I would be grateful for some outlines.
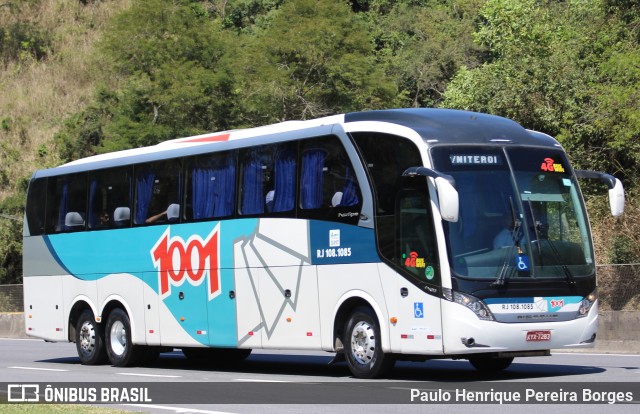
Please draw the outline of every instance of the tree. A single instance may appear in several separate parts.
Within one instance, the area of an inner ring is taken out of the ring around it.
[[[632,201],[637,199],[640,152],[640,117],[637,110],[640,105],[640,78],[637,27],[637,9],[617,7],[629,1],[576,0],[563,2],[528,0],[513,2],[505,0],[489,0],[481,10],[483,22],[476,35],[476,41],[488,48],[490,59],[478,68],[463,68],[450,83],[445,94],[444,106],[494,113],[515,119],[526,127],[549,133],[557,137],[571,158],[575,167],[610,172],[622,179]],[[640,229],[631,215],[616,219],[597,220],[593,222],[596,233],[608,234],[609,229],[615,229],[616,240],[634,240]],[[606,255],[618,261],[622,256],[631,257],[626,249],[630,244],[617,242]],[[593,217],[599,217],[606,207],[601,198],[589,197]],[[588,195],[594,194],[591,186],[583,185]]]
[[[461,66],[476,67],[482,59],[484,48],[473,41],[474,26],[480,4],[478,0],[466,0],[451,2],[445,2],[434,0],[423,1],[400,1],[391,6],[388,1],[372,2],[367,8],[374,8],[369,14],[370,24],[374,37],[380,62],[386,66],[387,74],[395,80],[401,97],[401,106],[426,107],[436,106],[442,100],[446,86]]]
[[[285,2],[273,17],[270,25],[259,33],[246,39],[246,51],[238,62],[237,71],[245,75],[241,87],[244,106],[249,122],[258,124],[295,119],[307,119],[339,112],[387,107],[394,102],[395,86],[376,64],[373,47],[365,24],[344,2],[335,0],[318,2],[314,0],[301,0],[293,2]]]
[[[163,140],[215,130],[223,130],[234,126],[236,104],[233,75],[222,63],[222,59],[235,35],[226,32],[221,26],[219,20],[211,19],[200,4],[187,1],[150,0],[135,2],[133,7],[115,18],[113,26],[106,35],[101,45],[101,50],[116,74],[120,77],[119,86],[113,97],[106,102],[104,122],[101,128],[104,136],[96,149],[104,151],[155,144]]]

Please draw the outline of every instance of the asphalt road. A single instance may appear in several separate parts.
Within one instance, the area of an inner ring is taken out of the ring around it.
[[[640,355],[628,355],[581,353],[554,353],[552,357],[519,358],[505,372],[490,376],[477,372],[467,361],[435,360],[422,363],[398,362],[393,372],[386,379],[367,381],[354,379],[344,363],[330,364],[333,354],[318,352],[272,351],[256,351],[245,361],[234,366],[204,367],[185,359],[179,351],[163,354],[157,362],[147,367],[120,368],[109,366],[83,366],[79,362],[73,343],[48,343],[38,340],[22,340],[0,339],[0,396],[6,395],[7,383],[14,384],[48,383],[86,389],[109,386],[127,389],[151,387],[152,398],[140,404],[130,395],[119,404],[109,406],[136,411],[159,413],[299,413],[337,413],[359,411],[370,413],[400,412],[405,413],[441,412],[510,413],[528,406],[537,410],[560,410],[564,413],[601,413],[603,409],[618,413],[638,413],[638,403],[610,404],[606,402],[630,399],[640,402]],[[517,398],[518,404],[498,405],[498,401]],[[584,404],[584,395],[593,400],[600,399],[601,404]],[[571,401],[572,395],[578,395],[578,403]],[[457,404],[444,404],[448,398]],[[476,404],[487,400],[492,404]]]

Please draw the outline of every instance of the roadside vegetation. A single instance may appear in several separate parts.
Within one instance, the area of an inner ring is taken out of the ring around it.
[[[0,9],[0,283],[21,283],[21,221],[27,183],[32,171],[93,154],[156,143],[168,139],[205,132],[253,126],[293,119],[307,119],[342,112],[395,107],[443,107],[473,110],[507,116],[526,126],[558,137],[576,167],[607,171],[622,179],[627,191],[627,210],[623,218],[611,218],[607,212],[606,191],[586,183],[583,187],[591,216],[599,263],[638,263],[640,256],[640,203],[638,199],[640,147],[640,1],[629,0],[373,0],[1,0]]]

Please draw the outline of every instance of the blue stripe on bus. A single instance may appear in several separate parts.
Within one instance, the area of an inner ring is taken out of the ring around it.
[[[380,261],[376,252],[374,230],[332,222],[311,221],[308,226],[293,226],[297,229],[306,228],[307,246],[288,247],[259,234],[260,223],[259,219],[242,219],[230,221],[191,223],[176,225],[159,225],[124,229],[67,233],[45,236],[45,240],[51,256],[71,275],[81,280],[92,281],[112,274],[123,274],[140,279],[155,291],[179,324],[193,339],[205,345],[237,347],[236,302],[229,297],[229,292],[235,289],[234,268],[244,267],[246,263],[234,263],[234,246],[257,242],[269,244],[273,248],[282,250],[285,257],[295,257],[291,265],[300,266],[300,257],[310,255],[303,262],[317,265],[371,262]],[[196,335],[203,325],[208,327],[208,335]],[[206,262],[205,270],[199,270],[199,265],[206,259],[212,262]],[[208,269],[215,262],[218,266],[213,270]],[[216,254],[211,253],[211,249],[218,249]],[[163,265],[169,271],[162,272]],[[266,220],[287,220],[283,219],[261,219]]]

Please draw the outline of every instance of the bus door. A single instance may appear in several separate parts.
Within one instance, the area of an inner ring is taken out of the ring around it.
[[[442,352],[442,327],[440,297],[441,288],[438,255],[430,202],[425,181],[421,178],[411,178],[411,186],[406,186],[398,192],[396,197],[395,220],[396,242],[395,263],[401,277],[397,277],[398,284],[396,292],[398,317],[394,332],[400,335],[400,348],[402,353]]]

